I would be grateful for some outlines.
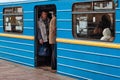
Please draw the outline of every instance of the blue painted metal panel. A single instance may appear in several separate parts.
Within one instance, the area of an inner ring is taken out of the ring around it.
[[[119,40],[120,34],[119,32],[118,34],[116,34],[114,42],[119,43],[120,43],[120,38]]]
[[[33,58],[34,60],[34,52],[28,52],[19,50],[15,50],[14,48],[14,50],[9,48],[1,48],[0,46],[0,52],[8,52],[6,53],[17,55],[28,58],[29,60],[29,58]]]
[[[0,37],[0,58],[3,59],[4,59],[15,62],[29,66],[32,66],[33,68],[34,64],[34,54],[35,56],[34,51],[34,41],[30,40],[16,39],[14,38]]]
[[[2,13],[0,13],[0,19],[4,18],[3,17]]]
[[[58,19],[57,26],[58,30],[59,28],[62,29],[72,29],[72,22],[68,21],[59,21]]]
[[[24,27],[34,27],[34,22],[32,21],[24,21]]]
[[[118,73],[115,72],[118,71],[119,72],[120,70],[120,68],[115,68],[102,65],[99,65],[85,62],[74,60],[69,59],[65,58],[67,59],[61,57],[59,58],[58,59],[58,66],[60,62],[60,64],[63,64],[70,65],[75,67],[88,69],[91,70],[99,72],[106,73],[114,75],[120,75],[120,73]],[[88,67],[88,65],[89,65],[89,66]]]
[[[0,52],[1,54],[0,55],[0,59],[2,59],[2,58],[7,60],[14,61],[18,63],[19,63],[30,66],[34,67],[34,59],[27,59],[22,57],[22,58],[18,56],[14,56],[9,54],[7,54]]]
[[[57,32],[57,36],[61,38],[66,38],[73,39],[72,32],[72,31],[59,30]]]
[[[0,32],[3,32],[3,27],[0,27]]]
[[[120,11],[120,9],[116,9],[116,19],[119,20],[120,20],[120,15],[119,17]]]
[[[58,74],[60,70],[61,71],[65,73],[74,74],[72,75],[82,76],[88,78],[90,78],[94,80],[100,80],[102,78],[103,78],[102,80],[106,80],[107,76],[109,78],[107,79],[114,80],[119,80],[120,78],[120,73],[119,75],[120,67],[120,54],[118,54],[120,51],[119,49],[113,49],[97,47],[88,46],[80,45],[67,44],[63,43],[58,43],[58,48],[57,52],[58,56],[58,72]],[[85,70],[84,72],[84,69],[90,70],[91,71],[87,71]],[[94,76],[93,77],[89,75],[92,75],[94,72]],[[69,65],[67,66],[62,66],[64,65]],[[113,77],[118,76],[115,78]],[[59,65],[59,64],[63,64],[61,65]],[[71,70],[73,71],[68,71]],[[82,71],[82,73],[80,72]],[[70,67],[71,66],[73,67]],[[81,69],[82,67],[82,70]]]
[[[0,12],[3,12],[3,8],[2,10],[3,6],[0,6]]]
[[[91,72],[81,69],[72,68],[67,66],[68,67],[64,66],[60,66],[59,64],[59,68],[57,69],[59,69],[58,73],[67,74],[67,73],[76,75],[73,77],[76,77],[77,76],[79,80],[107,80],[105,79],[110,80],[119,80],[120,78],[116,78],[111,76],[107,76],[95,73]],[[82,76],[84,78],[81,79],[80,77]],[[63,73],[59,71],[64,71],[64,73]],[[79,76],[80,74],[81,76]]]
[[[34,29],[30,30],[32,29],[24,29],[23,34],[25,35],[29,35],[27,36],[31,35],[29,36],[34,36]]]
[[[24,19],[34,19],[34,14],[32,13],[24,13]]]
[[[16,48],[20,49],[29,50],[34,52],[34,46],[30,46],[26,44],[27,45],[22,45],[18,43],[19,44],[16,43],[15,45],[13,41],[13,43],[9,41],[8,42],[6,41],[0,41],[0,46],[4,46]],[[16,40],[16,42],[17,42],[17,41]],[[13,44],[14,44],[14,45],[13,46]]]
[[[120,61],[119,63],[120,59],[118,58],[114,58],[110,57],[102,56],[99,55],[101,53],[98,53],[98,55],[94,55],[92,54],[88,54],[84,52],[75,52],[71,51],[70,53],[70,51],[62,50],[58,50],[58,57],[59,55],[62,56],[71,57],[72,58],[85,60],[97,62],[107,64],[118,66],[120,67]],[[88,53],[92,53],[94,52],[90,52]],[[67,49],[69,49],[68,47]],[[73,48],[73,50],[74,50],[74,49]],[[81,51],[81,50],[80,49],[80,51]],[[61,52],[62,52],[62,53],[61,54]]]
[[[71,8],[70,11],[65,10],[63,11],[58,11],[57,15],[57,19],[72,19],[72,15],[70,14],[72,14],[71,10],[72,12]]]
[[[120,21],[117,21],[116,24],[116,31],[120,31],[119,25],[120,27]]]
[[[0,26],[3,26],[3,20],[0,20]]]
[[[0,37],[0,40],[4,40],[16,42],[23,43],[30,44],[34,45],[34,41],[32,40],[28,40],[22,39],[12,38],[4,37]]]
[[[60,43],[56,44],[58,45],[58,48],[68,48],[72,50],[73,49],[74,51],[74,49],[78,51],[80,50],[80,51],[93,52],[97,54],[101,53],[102,54],[107,54],[111,55],[120,56],[120,54],[117,53],[120,51],[119,49],[113,49],[101,47],[98,47],[94,46],[96,47],[92,46],[88,46],[80,45],[70,44]],[[104,49],[105,49],[105,50],[104,51]],[[88,52],[88,54],[89,54],[89,53]],[[101,56],[102,56],[102,55],[101,54]]]
[[[57,6],[57,10],[71,10],[73,2],[72,4],[72,1],[60,1],[60,5],[58,2]],[[63,5],[65,6],[60,6]]]

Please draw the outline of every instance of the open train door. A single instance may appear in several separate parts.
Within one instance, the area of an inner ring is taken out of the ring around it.
[[[56,58],[56,6],[54,5],[39,5],[35,6],[35,66],[38,67],[44,67],[46,66],[52,69],[53,65],[55,70],[56,70],[56,61],[57,63]],[[42,54],[41,50],[41,46],[43,45],[47,45],[48,50],[47,53],[49,53],[49,56],[41,55]],[[51,35],[53,36],[50,36]]]

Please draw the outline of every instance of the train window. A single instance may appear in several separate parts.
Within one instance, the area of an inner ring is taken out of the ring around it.
[[[4,29],[5,32],[18,33],[22,33],[23,31],[23,12],[22,7],[11,7],[7,8],[4,8],[3,12],[4,14],[3,13],[3,17],[4,25],[3,23]]]
[[[73,34],[74,38],[81,39],[95,40],[108,41],[113,41],[115,36],[115,15],[114,2],[112,1],[95,1],[91,2],[77,3],[73,4],[72,15],[72,24],[73,28],[72,26]]]

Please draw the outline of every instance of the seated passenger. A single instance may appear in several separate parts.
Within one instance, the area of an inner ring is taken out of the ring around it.
[[[107,14],[106,14],[102,16],[101,19],[101,20],[98,25],[94,30],[93,33],[95,35],[99,35],[97,37],[100,39],[103,35],[102,34],[103,30],[107,28],[111,29],[112,24],[110,18],[111,17]]]
[[[106,28],[104,29],[102,35],[103,33],[103,38],[102,36],[100,40],[105,41],[110,41],[111,37],[111,32],[109,28]]]

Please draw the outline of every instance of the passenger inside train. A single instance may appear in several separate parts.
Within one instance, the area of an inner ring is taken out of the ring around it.
[[[73,6],[73,36],[77,39],[84,39],[93,40],[108,41],[112,41],[114,40],[115,32],[115,11],[113,1],[107,1],[103,2],[105,1],[98,2],[94,1],[96,2],[79,3],[75,3]],[[109,34],[108,38],[110,35],[110,39],[103,39],[102,37],[106,35],[102,33],[104,32],[102,31],[107,31],[103,29],[107,29],[105,28],[109,28],[111,34]]]
[[[111,20],[112,18],[111,14],[104,14],[106,15],[102,15],[100,20],[97,26],[96,28],[95,26],[94,32],[93,30],[94,35],[98,35],[100,40],[106,41],[110,41],[110,39],[114,37],[114,35],[113,31],[114,33],[113,28],[113,21]]]
[[[55,12],[56,10],[54,5],[46,5],[44,6],[38,6],[37,8],[38,12],[37,10],[38,14],[37,23],[38,24],[37,27],[37,41],[38,39],[37,48],[37,52],[39,57],[38,62],[39,65],[44,69],[50,68],[50,66],[52,71],[55,70],[56,70],[56,46],[55,48],[56,44],[56,14],[55,16],[56,12]]]

